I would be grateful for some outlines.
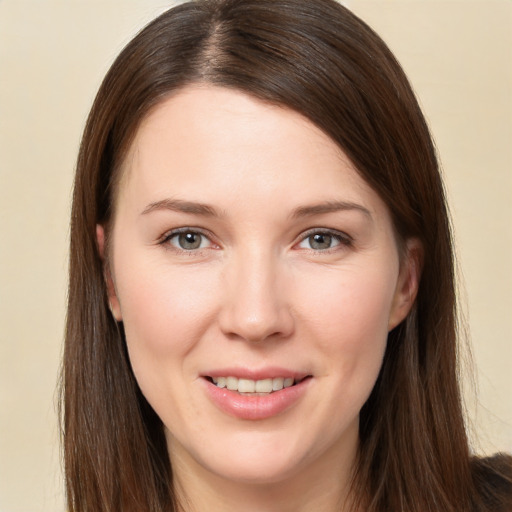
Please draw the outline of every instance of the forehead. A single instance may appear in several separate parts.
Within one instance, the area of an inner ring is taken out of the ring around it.
[[[346,200],[374,201],[377,197],[334,141],[301,114],[286,108],[265,103],[239,91],[213,86],[190,86],[179,91],[158,105],[141,123],[123,165],[119,194],[120,199],[129,192],[134,200],[134,194],[142,201],[158,200],[164,197],[183,195],[206,202],[218,201],[220,192],[225,200],[243,194],[248,198],[272,198],[281,195],[281,202],[308,202],[312,200],[332,200],[334,191],[341,192]]]

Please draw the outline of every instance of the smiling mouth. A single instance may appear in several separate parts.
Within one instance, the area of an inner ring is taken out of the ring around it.
[[[241,378],[237,378],[232,376],[222,377],[207,377],[207,380],[219,388],[224,388],[230,391],[237,392],[244,395],[251,395],[255,396],[268,395],[286,388],[292,387],[310,377],[312,377],[309,375],[301,379],[296,379],[288,377],[277,377],[259,380],[254,380]]]

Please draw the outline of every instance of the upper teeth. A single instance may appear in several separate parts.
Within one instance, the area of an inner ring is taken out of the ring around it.
[[[278,391],[287,387],[291,387],[294,383],[294,378],[288,378],[278,377],[265,379],[261,380],[239,379],[235,377],[230,376],[226,377],[213,377],[212,380],[218,387],[243,393],[270,393],[273,391]]]

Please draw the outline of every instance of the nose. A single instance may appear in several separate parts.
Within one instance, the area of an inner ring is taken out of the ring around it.
[[[284,271],[279,269],[279,263],[271,257],[257,253],[252,256],[241,257],[238,262],[232,262],[226,272],[225,277],[225,288],[223,305],[219,315],[219,321],[220,327],[224,334],[230,337],[252,342],[259,342],[269,339],[282,339],[290,336],[294,329],[294,320],[289,302],[289,278]]]

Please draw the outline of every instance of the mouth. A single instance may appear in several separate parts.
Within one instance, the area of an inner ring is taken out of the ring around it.
[[[263,370],[233,369],[218,370],[209,374],[203,374],[202,379],[205,384],[205,392],[215,406],[223,412],[233,417],[244,420],[263,420],[278,416],[295,407],[307,395],[313,381],[313,375],[304,373],[293,372],[285,369],[273,368],[268,368]]]
[[[224,388],[230,391],[236,392],[242,395],[253,396],[265,396],[295,386],[312,377],[310,374],[302,378],[284,377],[279,376],[258,380],[254,380],[229,376],[204,377],[210,382],[220,389]]]

